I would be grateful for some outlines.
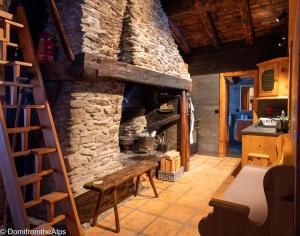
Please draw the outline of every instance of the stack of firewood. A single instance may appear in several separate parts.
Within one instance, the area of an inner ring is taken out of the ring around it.
[[[180,153],[175,150],[173,150],[165,153],[165,155],[161,158],[160,163],[160,171],[165,172],[177,172],[181,167],[180,157]]]

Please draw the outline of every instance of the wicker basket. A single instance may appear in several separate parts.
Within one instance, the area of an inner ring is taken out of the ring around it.
[[[158,179],[166,181],[174,182],[184,174],[184,168],[182,167],[176,172],[164,172],[159,170],[158,173]]]

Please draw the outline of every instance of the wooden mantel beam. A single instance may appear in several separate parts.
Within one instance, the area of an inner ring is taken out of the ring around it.
[[[254,35],[253,24],[251,15],[251,11],[249,5],[249,0],[241,0],[239,1],[240,7],[240,11],[242,24],[243,28],[246,38],[247,43],[251,45],[254,41]]]
[[[135,83],[144,84],[152,86],[163,87],[173,89],[184,90],[191,91],[192,87],[192,81],[189,79],[185,79],[170,75],[165,74],[155,71],[147,69],[134,65],[119,61],[100,58],[96,56],[85,53],[76,55],[75,62],[73,66],[79,67],[83,67],[83,77],[93,79],[106,78]]]
[[[202,23],[207,34],[210,39],[211,40],[213,45],[215,49],[220,49],[220,42],[217,31],[214,25],[210,12],[206,11],[201,11],[200,14]]]
[[[188,44],[185,39],[181,30],[174,21],[170,18],[169,19],[169,27],[171,32],[173,36],[175,41],[182,51],[186,54],[190,54],[191,52],[191,51]]]

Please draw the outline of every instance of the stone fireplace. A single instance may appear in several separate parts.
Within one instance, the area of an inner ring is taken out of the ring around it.
[[[72,188],[82,223],[87,222],[93,206],[95,195],[83,189],[84,184],[98,177],[106,175],[122,167],[119,157],[120,150],[119,143],[119,132],[136,134],[142,131],[147,124],[146,116],[140,111],[120,126],[122,114],[122,107],[125,89],[127,82],[115,80],[108,77],[90,79],[84,78],[74,81],[64,81],[53,109],[55,117],[55,121]],[[168,19],[162,8],[159,0],[59,0],[58,6],[64,21],[64,25],[74,53],[79,55],[84,54],[92,55],[98,58],[123,62],[183,80],[191,80],[172,36],[168,26]],[[53,26],[50,19],[46,30],[53,33]],[[65,60],[61,49],[57,58]]]

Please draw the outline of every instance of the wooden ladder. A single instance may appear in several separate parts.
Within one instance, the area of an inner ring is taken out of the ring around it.
[[[63,221],[66,223],[69,235],[74,236],[83,235],[79,219],[67,174],[50,107],[48,103],[42,78],[28,25],[24,8],[19,5],[16,17],[6,12],[0,11],[0,48],[1,52],[0,67],[0,146],[1,153],[0,160],[0,165],[7,196],[7,200],[9,205],[15,229],[30,229],[29,214],[29,209],[35,207],[35,215],[39,210],[38,205],[45,204],[47,211],[47,223],[38,226],[34,229],[51,229],[54,225]],[[19,176],[16,166],[16,159],[23,158],[28,160],[29,156],[33,159],[34,171],[28,175]],[[43,177],[51,175],[54,181],[55,192],[51,192],[45,195],[41,194],[42,181]],[[21,48],[23,57],[26,62],[18,61],[9,61],[7,58],[7,47]],[[30,143],[31,139],[29,134],[41,131],[43,142],[42,147],[36,147],[37,143]],[[31,92],[34,102],[23,105],[22,98],[26,90]],[[19,39],[19,43],[11,43],[11,31],[16,31]],[[13,80],[6,80],[5,71],[10,69],[13,73]],[[22,77],[22,70],[33,75],[30,80]],[[34,113],[38,119],[39,124],[31,125]],[[56,202],[60,207],[60,213],[56,215]],[[45,169],[43,163],[47,159],[49,167]],[[10,114],[13,114],[14,122],[11,122]],[[21,145],[17,145],[17,140],[21,140]],[[6,99],[9,93],[10,99]],[[10,123],[15,123],[12,127]],[[30,196],[28,201],[28,191]]]

